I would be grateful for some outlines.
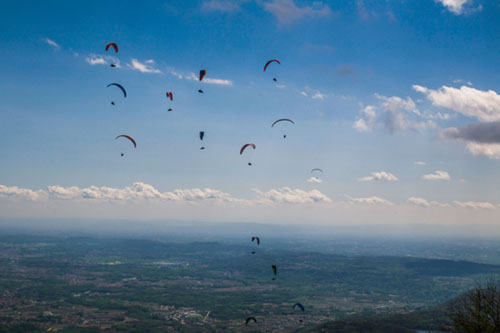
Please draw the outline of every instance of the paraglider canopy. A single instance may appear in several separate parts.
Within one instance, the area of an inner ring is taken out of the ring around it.
[[[121,134],[123,135],[118,135],[115,139],[115,140],[121,137],[127,138],[129,140],[133,143],[135,149],[137,146],[136,141],[131,137],[129,135]]]
[[[265,72],[270,63],[275,62],[279,64],[280,64],[280,61],[276,59],[271,59],[273,60],[269,60],[268,63],[267,61],[264,67],[264,70],[263,71]]]
[[[257,321],[255,317],[248,317],[245,321],[245,325],[246,325],[251,321],[253,320],[256,324],[257,322]]]
[[[323,170],[319,168],[315,168],[311,170],[311,173],[315,172],[313,171],[318,171],[322,173],[323,173]]]
[[[202,80],[206,74],[206,70],[202,69],[204,70],[200,70],[199,77],[199,81],[203,81]]]
[[[256,145],[252,143],[248,143],[248,144],[243,145],[240,150],[240,155],[244,152],[246,148],[250,146],[251,147],[254,149],[256,149]]]
[[[200,131],[199,134],[200,141],[201,140],[203,140],[205,133],[204,131]]]
[[[127,93],[123,86],[117,83],[111,83],[107,85],[107,87],[114,86],[118,87],[122,92],[125,98],[127,97]]]
[[[293,305],[293,309],[295,309],[295,307],[299,307],[302,311],[303,313],[305,310],[304,306],[300,303],[297,303]]]
[[[105,50],[108,51],[108,50],[110,46],[114,48],[116,54],[117,52],[118,54],[118,47],[116,43],[112,42],[110,44],[109,42],[106,46]]]
[[[169,97],[172,102],[173,100],[173,93],[171,92],[166,92],[166,96],[168,99]]]
[[[260,241],[259,237],[254,236],[253,235],[251,239],[252,243],[254,241],[256,241],[257,245],[260,245]]]
[[[200,93],[204,93],[203,90],[199,89],[198,92]]]
[[[294,121],[293,121],[290,119],[286,119],[282,118],[284,119],[279,119],[273,122],[272,126],[270,127],[274,127],[274,125],[280,122],[286,121],[287,122],[291,122],[289,123],[295,124]]]

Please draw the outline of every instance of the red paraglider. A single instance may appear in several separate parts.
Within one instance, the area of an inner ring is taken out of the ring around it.
[[[240,156],[243,153],[246,148],[250,146],[254,149],[256,149],[256,145],[252,143],[248,143],[248,144],[243,145],[241,149],[240,150]]]
[[[172,102],[173,100],[173,93],[171,92],[166,92],[166,96],[168,99],[169,97]]]
[[[118,136],[115,139],[115,140],[121,137],[122,137],[129,139],[133,144],[135,149],[137,146],[136,141],[131,137],[127,135],[123,134]]]
[[[203,81],[202,80],[206,74],[206,70],[202,69],[204,70],[200,70],[199,79],[199,81]]]
[[[109,48],[111,45],[114,49],[116,54],[117,52],[118,54],[118,47],[116,43],[112,42],[112,43],[107,44],[105,49],[107,52]]]
[[[264,68],[264,72],[265,72],[267,68],[270,63],[275,62],[279,64],[280,64],[280,61],[276,59],[271,59],[273,60],[269,60],[265,65]]]

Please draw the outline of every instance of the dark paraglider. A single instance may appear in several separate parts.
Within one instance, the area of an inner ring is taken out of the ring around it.
[[[248,317],[247,319],[246,317],[245,324],[246,325],[248,325],[249,322],[253,320],[256,324],[257,322],[257,321],[255,317]]]
[[[197,91],[200,93],[204,93],[204,91],[200,89]]]
[[[275,278],[277,274],[277,266],[273,264],[272,267],[273,272],[274,276],[272,279],[273,280],[275,280]]]
[[[204,77],[206,74],[206,70],[202,69],[201,71],[200,69],[199,77],[199,81],[202,81]]]
[[[124,87],[121,85],[117,83],[111,83],[107,85],[107,87],[114,86],[118,87],[122,92],[124,96],[125,99],[127,97],[127,93]]]

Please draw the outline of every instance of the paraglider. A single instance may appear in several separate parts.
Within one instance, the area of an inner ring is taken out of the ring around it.
[[[121,137],[125,138],[129,140],[133,143],[135,149],[137,146],[136,141],[131,137],[129,135],[121,134],[123,135],[118,135],[115,139],[115,140]]]
[[[252,143],[248,143],[248,144],[243,145],[240,150],[240,155],[242,155],[242,154],[245,150],[246,148],[250,146],[251,147],[254,149],[256,149],[256,145]]]
[[[293,121],[290,119],[279,119],[274,122],[273,123],[271,127],[274,127],[274,125],[280,122],[286,121],[287,122],[291,122],[289,123],[295,124],[294,121]],[[286,138],[286,134],[284,134],[283,137]]]
[[[271,59],[273,60],[270,60],[265,64],[264,69],[263,71],[265,72],[270,63],[275,62],[279,64],[280,64],[280,61],[276,59]]]
[[[172,108],[170,108],[167,110],[168,112],[172,111]]]
[[[259,237],[253,236],[252,235],[251,241],[253,242],[255,241],[258,247],[260,245],[260,241]],[[254,254],[256,253],[254,249],[251,253]]]
[[[277,82],[277,79],[275,78],[272,79],[274,80],[272,81]]]
[[[199,137],[202,142],[205,135],[205,132],[204,131],[200,131],[199,133]],[[204,147],[199,148],[202,150],[203,150],[206,148]]]
[[[248,317],[247,319],[246,317],[245,324],[245,325],[249,325],[248,324],[252,319],[256,324],[257,322],[257,321],[255,317]]]
[[[116,43],[112,42],[108,44],[107,44],[105,49],[107,52],[109,48],[111,45],[114,49],[116,54],[117,52],[118,54],[118,47]]]
[[[173,93],[171,92],[166,92],[166,96],[168,99],[169,97],[172,102],[173,100]]]
[[[203,81],[202,80],[206,74],[206,70],[202,69],[204,70],[200,70],[199,79],[199,81]]]
[[[296,123],[290,119],[279,119],[274,122],[273,123],[271,127],[274,127],[274,125],[280,122],[286,121],[291,123],[294,124]]]
[[[114,67],[112,68],[118,67],[114,64],[110,64],[110,67]]]
[[[295,307],[297,307],[301,309],[303,313],[305,310],[304,306],[300,303],[296,303],[293,305],[293,309],[295,309]]]
[[[127,93],[123,86],[117,83],[111,83],[107,85],[107,87],[114,86],[118,87],[122,92],[124,96],[125,99],[127,97]]]
[[[240,150],[240,155],[244,154],[243,153],[247,147],[253,147],[251,148],[256,149],[256,145],[252,143],[248,143],[248,144],[243,145]],[[248,162],[248,165],[251,166],[252,166],[252,163]]]
[[[278,275],[277,274],[277,266],[273,264],[272,267],[273,272],[274,276]],[[274,278],[273,276],[272,280],[275,280],[275,277]]]
[[[312,173],[316,171],[320,171],[319,172],[323,173],[323,170],[319,168],[315,168],[311,170],[311,174]]]
[[[200,93],[204,93],[204,91],[200,89],[197,91]]]

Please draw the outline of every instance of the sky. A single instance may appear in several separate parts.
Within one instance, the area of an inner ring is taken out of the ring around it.
[[[329,224],[412,223],[452,224],[497,223],[500,216],[500,0],[366,0],[338,1],[254,0],[144,1],[139,4],[125,1],[17,1],[0,3],[0,173],[0,218],[76,218],[251,222],[294,224]],[[125,138],[114,139],[121,134],[131,135],[137,143],[137,149]],[[239,151],[245,143],[255,143],[256,149],[249,148],[240,156]],[[126,99],[116,86],[106,87],[115,82],[127,89]],[[104,49],[109,42],[118,44],[118,51]],[[197,75],[202,68],[208,72],[200,83]],[[291,118],[296,124],[286,122],[272,123],[280,118]],[[264,64],[274,58],[281,63],[272,62],[264,73]],[[173,92],[173,102],[166,97],[166,92]],[[206,132],[201,142],[199,131]]]

